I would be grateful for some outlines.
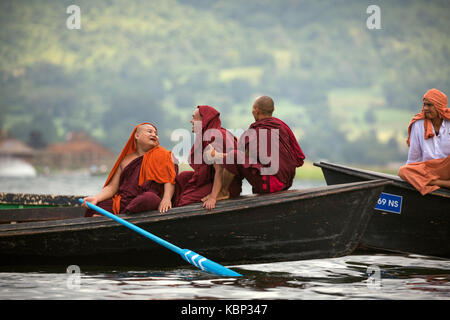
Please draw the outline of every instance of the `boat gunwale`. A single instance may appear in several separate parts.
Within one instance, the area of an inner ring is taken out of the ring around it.
[[[285,203],[311,198],[318,197],[345,192],[349,192],[378,187],[383,187],[393,183],[385,179],[374,180],[341,184],[313,188],[289,190],[270,194],[258,195],[245,195],[235,199],[230,199],[219,202],[216,206],[217,210],[207,211],[199,203],[181,207],[172,208],[168,213],[162,214],[155,210],[150,212],[146,212],[130,215],[118,215],[131,223],[138,224],[188,218],[200,216],[223,214],[242,209],[246,209],[269,206],[281,201]],[[27,222],[16,224],[8,224],[0,225],[0,238],[5,237],[69,231],[69,232],[84,230],[114,227],[118,226],[117,222],[103,216],[101,217],[86,217],[47,221]]]
[[[65,195],[45,194],[31,193],[33,194],[21,193],[0,192],[0,204],[20,205],[35,206],[44,206],[63,207],[68,206],[67,204],[55,203],[55,200],[60,200],[71,203],[71,201],[77,202],[77,198],[84,196],[72,195]]]
[[[407,182],[403,180],[398,176],[379,172],[356,168],[346,166],[327,162],[326,161],[314,162],[313,165],[322,168],[331,170],[365,179],[370,179],[372,182],[375,177],[377,180],[382,179],[386,179],[392,181],[392,185],[398,187],[405,189],[412,190],[418,192],[414,187]],[[442,188],[434,191],[426,195],[430,195],[447,198],[450,198],[450,191],[444,190]]]

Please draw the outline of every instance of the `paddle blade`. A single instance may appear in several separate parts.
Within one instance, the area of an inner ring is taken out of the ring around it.
[[[181,255],[183,259],[200,269],[207,272],[223,276],[234,277],[241,277],[242,275],[217,263],[210,260],[188,249],[183,249],[183,253],[179,255]]]

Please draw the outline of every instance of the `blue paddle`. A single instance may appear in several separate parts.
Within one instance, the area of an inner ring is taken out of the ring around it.
[[[201,270],[222,276],[238,277],[242,276],[242,275],[217,263],[210,260],[188,249],[182,249],[160,238],[113,214],[101,208],[86,201],[87,206],[92,209],[104,215],[129,228],[135,231],[161,245],[174,252],[179,254],[183,259]],[[80,198],[78,202],[83,203],[83,199]]]

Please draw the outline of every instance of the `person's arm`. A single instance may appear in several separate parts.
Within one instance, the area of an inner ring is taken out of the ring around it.
[[[119,185],[120,175],[122,170],[120,166],[119,167],[108,185],[103,188],[97,195],[85,197],[82,206],[87,208],[87,206],[85,202],[87,201],[95,205],[96,205],[100,202],[111,198],[117,193],[119,189]]]
[[[160,213],[164,213],[168,211],[168,210],[172,208],[172,204],[171,200],[175,190],[175,185],[174,185],[170,183],[165,183],[164,185],[164,189],[163,196],[158,209],[159,209]]]
[[[204,206],[207,210],[211,210],[215,208],[215,205],[217,200],[217,196],[221,190],[222,186],[223,172],[223,166],[218,164],[214,164],[215,174],[214,178],[213,187],[211,193],[202,199],[203,203],[203,208]]]
[[[435,185],[441,187],[450,189],[450,180],[447,180],[437,179],[432,181],[427,185]]]
[[[415,162],[419,162],[423,160],[422,148],[419,135],[420,133],[418,129],[417,122],[412,126],[411,130],[410,145],[408,156],[407,164]]]

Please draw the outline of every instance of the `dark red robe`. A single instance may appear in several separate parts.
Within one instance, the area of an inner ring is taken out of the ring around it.
[[[202,201],[201,199],[211,193],[213,187],[215,172],[214,166],[205,162],[202,155],[200,163],[196,163],[195,154],[203,155],[205,149],[210,143],[218,152],[225,153],[237,148],[237,139],[227,130],[221,126],[220,113],[215,109],[209,106],[198,106],[200,114],[202,118],[202,134],[197,134],[196,139],[190,153],[189,162],[194,171],[185,171],[178,175],[176,179],[176,195],[175,206],[182,206]],[[241,193],[242,181],[241,177],[235,177],[230,186],[230,197],[236,197]],[[203,142],[203,136],[208,129],[215,129],[219,131],[222,137],[222,144],[218,146],[218,141],[213,137]]]
[[[267,193],[285,190],[291,187],[296,173],[296,168],[302,166],[305,158],[305,156],[298,143],[292,131],[284,122],[277,118],[273,117],[269,117],[255,122],[248,128],[256,131],[256,136],[248,135],[246,130],[241,137],[238,145],[244,144],[246,150],[249,150],[249,146],[255,143],[256,147],[256,158],[250,161],[249,157],[245,156],[245,163],[238,163],[238,155],[242,156],[239,150],[232,151],[226,156],[234,159],[225,161],[224,167],[229,171],[239,177],[246,178],[252,186],[253,193]],[[260,170],[264,167],[270,167],[271,163],[265,165],[259,157],[262,151],[270,157],[271,141],[271,137],[274,132],[273,129],[278,129],[278,135],[273,138],[278,139],[278,150],[279,154],[278,163],[278,171],[272,175],[262,175]],[[260,137],[259,133],[263,128],[268,135],[267,140],[267,150],[261,150]],[[256,144],[253,140],[256,139]]]
[[[120,195],[120,214],[126,214],[156,210],[160,204],[164,189],[163,185],[149,179],[140,186],[139,185],[139,179],[143,156],[140,156],[129,163],[122,171],[120,177],[118,194]],[[113,211],[113,198],[100,202],[96,205],[112,213]],[[85,217],[90,217],[98,212],[88,208],[85,213]]]

